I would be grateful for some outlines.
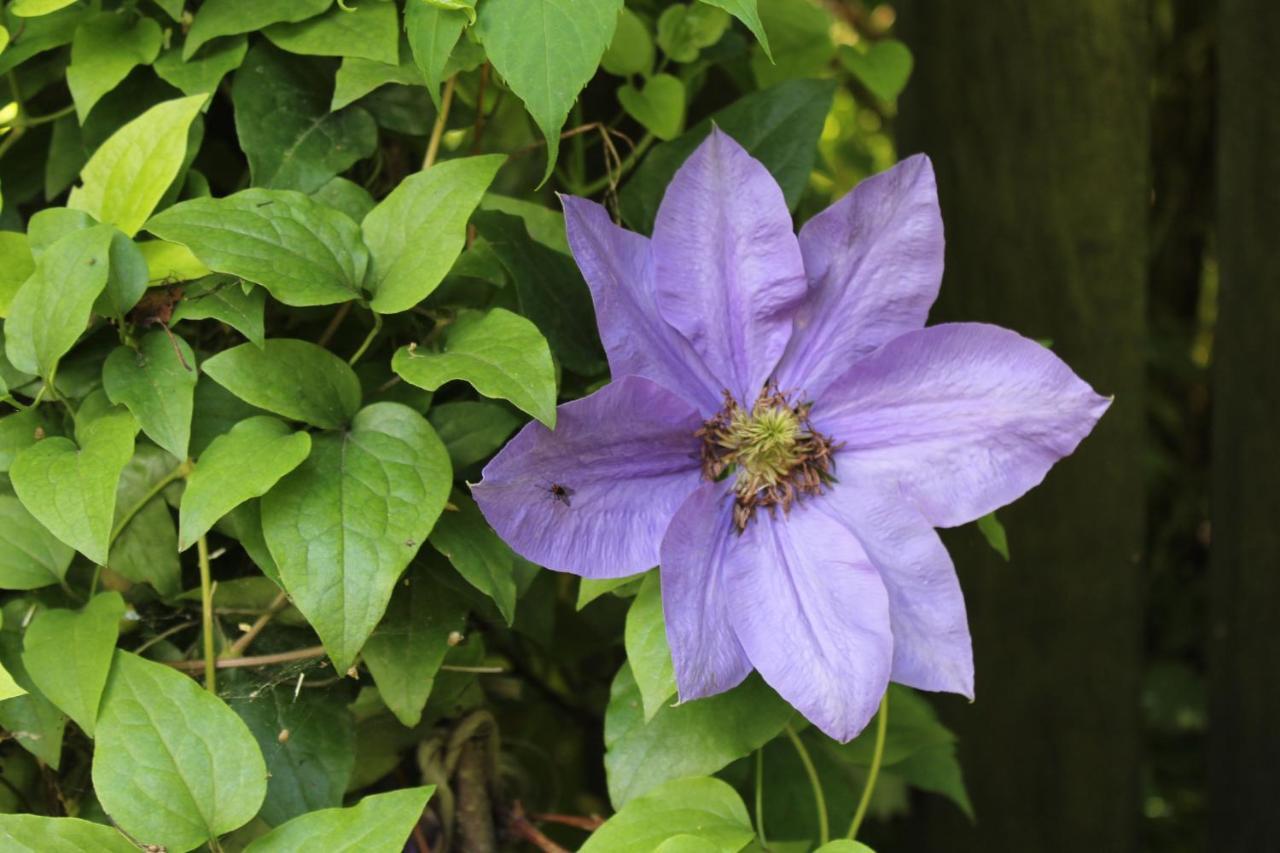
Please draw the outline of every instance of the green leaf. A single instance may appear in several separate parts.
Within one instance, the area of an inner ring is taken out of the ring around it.
[[[60,419],[55,419],[48,407],[33,407],[0,418],[0,473],[8,472],[17,453],[48,435],[60,431]],[[16,381],[20,383],[33,378],[28,375],[18,374]],[[0,355],[0,376],[4,375],[4,362]]]
[[[339,428],[351,420],[360,407],[361,391],[358,377],[346,362],[316,344],[296,339],[277,338],[267,340],[264,347],[243,344],[218,353],[203,364],[204,373],[243,400],[255,406],[291,419],[327,429]]]
[[[529,235],[532,239],[566,255],[570,253],[563,214],[536,202],[490,192],[485,195],[480,204],[480,209],[487,211],[498,211],[517,216],[522,219]]]
[[[425,86],[425,79],[406,51],[399,64],[387,64],[357,57],[344,58],[335,78],[335,86],[330,109],[336,111],[384,85],[393,84],[409,86]]]
[[[635,75],[648,76],[652,71],[655,53],[653,38],[647,26],[641,18],[629,9],[624,8],[618,20],[617,27],[609,46],[601,58],[601,67],[606,71],[617,76],[628,77]]]
[[[304,850],[323,849],[329,853],[359,853],[363,851],[400,850],[413,830],[435,788],[426,786],[366,796],[355,807],[326,809],[297,817],[254,841],[246,848],[245,853],[293,853]]]
[[[125,612],[125,603],[118,592],[99,593],[80,611],[57,609],[46,610],[36,616],[25,632],[23,658],[29,675],[45,697],[75,721],[87,735],[93,737],[101,697],[105,687],[119,630],[119,623]]]
[[[369,286],[373,296],[371,308],[383,314],[405,311],[424,299],[435,289],[456,260],[465,243],[467,221],[505,159],[501,154],[449,160],[406,178],[366,216],[361,226],[362,236],[371,256]]]
[[[232,90],[236,127],[240,145],[249,161],[253,186],[313,192],[358,161],[372,154],[377,144],[377,127],[371,115],[356,105],[330,113],[332,71],[330,64],[291,57],[263,42],[252,47],[236,75]]]
[[[9,44],[10,40],[10,35],[7,28],[0,24],[0,53],[2,53]],[[2,208],[2,198],[0,198],[0,208]]]
[[[168,241],[183,244],[210,269],[263,285],[277,300],[292,306],[324,305],[358,299],[369,258],[355,223],[340,212],[324,206],[303,193],[285,190],[250,189],[222,198],[201,198],[184,201],[158,214],[145,224],[148,231]]]
[[[253,287],[246,292],[235,277],[223,275],[212,275],[199,280],[184,288],[183,297],[172,313],[170,323],[175,324],[183,320],[214,319],[227,324],[238,330],[251,342],[260,347],[264,346],[264,316],[266,293],[265,288]]]
[[[629,608],[625,624],[624,639],[628,662],[641,696],[645,722],[649,721],[677,691],[671,654],[667,641],[659,575],[656,571],[645,575],[638,594]]]
[[[384,613],[396,581],[431,530],[448,497],[452,476],[447,453],[425,418],[401,404],[377,403],[360,410],[345,433],[315,436],[309,458],[262,498],[262,522],[266,542],[294,603],[315,627],[338,672],[345,672]]]
[[[116,652],[99,714],[92,770],[93,786],[106,813],[131,836],[183,852],[247,823],[257,813],[266,793],[266,766],[249,729],[223,702],[178,671],[123,651]]]
[[[161,240],[152,240],[138,243],[138,247],[146,261],[148,270],[148,281],[152,284],[168,284],[201,278],[209,275],[213,272],[197,259],[186,246]]]
[[[119,322],[140,300],[148,287],[149,271],[145,257],[135,242],[118,231],[112,235],[109,251],[109,271],[106,286],[93,305],[93,313],[114,318]]]
[[[295,695],[294,685],[290,683],[254,691],[249,697],[233,701],[232,707],[253,733],[264,757],[269,777],[266,796],[259,815],[267,823],[277,826],[307,812],[340,805],[355,762],[355,729],[353,719],[342,694],[307,689]]]
[[[432,547],[444,556],[467,582],[493,600],[508,625],[514,622],[517,593],[515,578],[516,555],[510,548],[491,528],[472,499],[456,490],[449,500],[458,509],[443,513],[430,534],[429,540]]]
[[[495,308],[486,313],[466,310],[459,312],[456,321],[446,328],[442,352],[428,352],[405,346],[396,352],[392,361],[392,369],[410,384],[433,391],[452,379],[466,381],[484,396],[507,400],[554,429],[556,388],[554,367],[546,340],[530,321],[502,308]]]
[[[495,211],[481,211],[473,217],[479,233],[485,238],[514,282],[521,314],[533,322],[547,339],[555,356],[569,369],[584,376],[594,376],[604,371],[606,365],[599,339],[590,291],[572,258],[531,239],[524,223],[520,218]]]
[[[151,64],[159,54],[162,41],[161,27],[149,17],[114,13],[103,13],[86,20],[77,27],[71,46],[71,62],[66,71],[66,81],[76,107],[76,114],[82,124],[91,109],[101,97],[117,87],[135,66]]]
[[[136,583],[149,583],[164,599],[176,596],[182,590],[181,569],[177,549],[177,535],[164,493],[155,494],[154,490],[158,483],[172,472],[178,464],[178,460],[157,447],[141,443],[123,470],[117,491],[113,531],[124,522],[126,515],[133,514],[111,546],[108,564],[115,572]],[[146,504],[138,505],[147,497]]]
[[[335,177],[318,190],[311,194],[313,199],[322,204],[342,212],[355,222],[360,222],[376,205],[370,193],[363,187],[346,178]]]
[[[659,139],[671,140],[679,134],[684,122],[686,98],[684,84],[680,79],[668,74],[657,74],[645,80],[640,90],[627,83],[618,89],[617,96],[626,112]]]
[[[766,56],[772,60],[772,55],[768,38],[763,24],[760,19],[757,6],[758,0],[699,0],[709,5],[718,7],[727,11],[747,26],[759,43]]]
[[[944,796],[951,801],[971,820],[975,820],[975,813],[965,785],[954,745],[942,745],[919,750],[895,766],[893,771],[902,777],[907,784],[915,788]]]
[[[67,203],[68,207],[88,212],[101,222],[113,224],[131,238],[152,213],[181,170],[187,153],[188,132],[205,99],[202,94],[163,102],[149,109],[116,131],[94,153],[81,173],[82,185],[72,189]]]
[[[55,242],[36,262],[36,270],[13,298],[5,324],[5,341],[7,358],[18,370],[51,378],[59,361],[76,343],[88,322],[93,304],[106,285],[109,267],[109,251],[114,230],[107,224],[70,233]]]
[[[62,541],[78,550],[96,563],[106,564],[118,482],[122,471],[132,455],[137,424],[125,409],[118,408],[78,428],[79,445],[64,437],[48,437],[21,451],[14,461],[10,475],[15,492],[31,514]]]
[[[819,76],[824,73],[834,57],[836,48],[831,36],[833,17],[826,7],[804,0],[757,0],[760,18],[770,35],[771,51],[767,56],[763,49],[754,53],[751,60],[751,69],[760,87],[764,88],[792,79]]]
[[[835,85],[834,81],[805,79],[792,81],[748,95],[714,114],[676,139],[653,148],[622,191],[620,205],[623,218],[632,228],[645,233],[651,232],[658,207],[667,186],[677,170],[709,132],[713,122],[741,144],[767,167],[779,184],[789,205],[794,208],[808,182],[819,138],[832,102]]]
[[[184,60],[181,48],[176,46],[168,49],[154,62],[153,69],[160,78],[189,96],[199,94],[212,95],[225,75],[241,66],[247,51],[248,41],[243,35],[218,40],[207,50],[189,60]]]
[[[68,718],[41,693],[30,678],[22,661],[22,637],[14,631],[0,632],[0,663],[18,686],[27,691],[26,695],[22,695],[0,701],[0,725],[23,748],[56,771],[59,767],[65,726]]]
[[[274,24],[264,29],[263,34],[280,48],[296,54],[325,56],[358,57],[381,63],[395,64],[398,60],[398,19],[395,3],[388,0],[362,0],[350,7],[335,6],[322,15],[299,22]]]
[[[874,96],[884,101],[893,101],[904,89],[910,77],[913,67],[913,57],[906,45],[896,39],[883,39],[872,43],[869,48],[860,49],[847,45],[841,45],[838,50],[838,59]]]
[[[433,101],[439,106],[441,85],[446,75],[446,67],[456,44],[467,24],[467,15],[460,11],[444,9],[420,0],[408,0],[405,6],[405,30],[414,60],[422,74]]]
[[[11,35],[20,34],[21,38],[13,38],[0,56],[0,74],[5,74],[35,55],[64,45],[71,41],[76,27],[86,11],[82,8],[59,8],[51,13],[39,12],[40,17],[21,19],[18,9],[40,6],[40,0],[27,0],[21,5],[13,3],[5,11],[5,24]]]
[[[640,574],[617,578],[601,579],[582,578],[579,584],[579,590],[575,608],[581,610],[593,601],[608,593],[614,592],[619,596],[635,596],[648,573]]]
[[[111,353],[103,366],[103,387],[112,403],[123,405],[133,414],[143,432],[157,444],[179,459],[187,459],[197,374],[195,355],[185,341],[175,334],[154,329],[143,337],[137,350],[121,346]]]
[[[384,703],[407,728],[417,727],[445,655],[451,646],[450,636],[464,631],[467,611],[464,604],[442,584],[432,582],[430,575],[419,567],[411,567],[404,581],[397,586],[383,619],[366,643],[362,654]]]
[[[25,234],[9,231],[0,231],[0,319],[7,316],[13,298],[23,283],[31,276],[35,269],[35,263]]]
[[[523,422],[505,406],[487,401],[462,400],[432,406],[427,416],[448,451],[454,470],[458,472],[494,453]]]
[[[276,482],[303,462],[310,452],[311,440],[307,433],[294,431],[277,419],[267,416],[258,416],[241,421],[227,433],[216,438],[201,455],[197,464],[187,480],[180,507],[179,550],[185,550],[224,516],[245,501],[266,494]]]
[[[662,707],[646,724],[640,692],[629,665],[624,665],[615,679],[605,718],[605,764],[611,800],[618,807],[668,780],[689,775],[713,773],[760,747],[779,733],[792,715],[792,709],[755,674],[733,690],[710,697]]]
[[[670,781],[629,802],[589,837],[581,849],[581,853],[649,853],[666,840],[679,835],[692,835],[711,844],[718,853],[738,853],[755,837],[745,806],[736,791],[723,781],[705,776]]]
[[[846,839],[840,839],[828,843],[818,848],[814,853],[876,853],[873,849],[860,842]]]
[[[72,4],[77,0],[13,0],[10,10],[14,15],[22,17],[31,17],[47,15]]]
[[[11,853],[83,853],[88,850],[97,853],[137,853],[138,847],[113,827],[76,818],[66,817],[56,818],[25,814],[0,814],[0,844]]]
[[[547,141],[548,157],[544,180],[552,174],[558,154],[561,129],[578,94],[595,73],[603,53],[611,41],[623,2],[619,0],[595,0],[587,4],[568,0],[487,0],[480,7],[476,30],[493,66],[524,104]]]
[[[0,589],[17,590],[34,589],[62,582],[75,552],[51,533],[12,495],[0,494]]]
[[[12,675],[0,664],[0,703],[2,701],[27,695],[26,689],[19,685]]]
[[[1010,554],[1006,530],[994,512],[977,519],[976,525],[989,545],[1008,562],[1010,558]]]
[[[199,8],[183,46],[183,58],[190,59],[201,45],[210,40],[218,37],[256,31],[278,22],[293,22],[306,20],[322,13],[330,7],[332,0],[256,0],[250,4],[239,0],[206,0]]]
[[[672,61],[683,63],[690,63],[697,59],[702,48],[711,46],[720,40],[730,23],[730,16],[720,7],[708,5],[688,5],[676,4],[665,9],[657,21],[656,43]]]

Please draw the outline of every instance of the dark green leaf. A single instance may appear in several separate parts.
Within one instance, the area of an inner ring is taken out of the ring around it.
[[[460,471],[490,455],[520,426],[521,420],[504,406],[486,401],[457,401],[433,406],[428,413],[428,418],[446,447],[455,471]]]
[[[356,105],[331,113],[332,86],[328,82],[332,73],[328,64],[291,58],[266,43],[259,43],[250,50],[235,77],[232,92],[238,138],[249,161],[253,186],[312,192],[359,160],[373,153],[378,132],[371,116]]]
[[[449,560],[462,577],[477,589],[492,599],[509,625],[514,621],[517,592],[514,574],[515,554],[489,526],[473,501],[460,492],[454,492],[450,500],[457,509],[444,512],[430,534],[430,544]]]
[[[132,512],[131,518],[111,547],[108,564],[117,573],[136,583],[149,583],[162,597],[169,598],[181,592],[181,568],[178,557],[176,528],[163,493],[157,494],[153,490],[178,464],[178,460],[159,448],[144,444],[138,446],[121,474],[116,496],[114,524],[118,528]],[[146,503],[139,503],[149,496]]]
[[[215,275],[203,278],[185,287],[182,299],[176,307],[170,320],[171,325],[183,320],[214,319],[227,324],[238,330],[250,341],[260,347],[264,345],[264,314],[266,290],[259,287],[253,287],[246,292],[234,276]]]
[[[0,494],[0,589],[20,590],[33,589],[62,582],[74,555],[74,550],[63,543],[51,533],[12,495]]]
[[[195,388],[197,380],[195,355],[183,339],[174,334],[155,329],[141,339],[138,350],[120,346],[108,357],[103,369],[103,387],[112,402],[126,407],[133,414],[142,430],[153,441],[179,459],[187,459]]]

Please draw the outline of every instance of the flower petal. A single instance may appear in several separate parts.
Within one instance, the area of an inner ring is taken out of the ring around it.
[[[855,536],[823,509],[821,501],[809,500],[793,508],[788,516],[758,512],[738,541],[726,564],[726,580],[732,601],[734,630],[748,658],[768,683],[822,731],[841,742],[854,738],[874,715],[889,682],[893,648],[886,591],[882,581]]]
[[[745,406],[754,401],[773,371],[790,338],[793,312],[805,291],[804,266],[787,206],[775,179],[733,139],[715,128],[688,159],[670,183],[657,215],[652,243],[657,304],[662,316],[685,336],[716,378]]]
[[[794,334],[777,370],[780,387],[801,389],[813,400],[851,364],[901,334],[921,328],[940,288],[944,262],[943,226],[932,165],[925,155],[916,155],[862,182],[840,200],[808,221],[800,232],[799,242],[810,287],[805,301],[796,313]]]
[[[1039,483],[1054,463],[1072,452],[1111,403],[1097,394],[1048,349],[1011,331],[985,324],[946,324],[903,334],[853,366],[819,398],[811,414],[815,427],[844,445],[837,455],[836,476],[854,475],[857,479],[899,488],[933,526],[952,526],[972,521],[1012,501]]]
[[[561,195],[569,243],[577,263],[591,290],[601,337],[607,353],[612,376],[643,376],[690,400],[709,416],[722,406],[722,386],[713,378],[686,339],[660,317],[655,303],[652,256],[649,239],[614,225],[604,207],[587,199]]]
[[[699,415],[688,402],[648,380],[626,376],[587,397],[559,406],[555,431],[531,421],[484,469],[482,482],[471,488],[478,505],[493,528],[517,553],[548,568],[592,578],[623,577],[656,565],[663,534],[675,511],[700,481],[695,432],[702,423]]]
[[[844,477],[823,500],[828,508],[856,536],[879,573],[888,595],[890,624],[893,636],[892,680],[918,689],[958,693],[972,700],[974,676],[972,646],[962,591],[951,559],[939,536],[920,513],[898,495]]]
[[[664,617],[681,702],[726,691],[740,683],[753,669],[733,631],[724,580],[724,561],[736,538],[732,533],[732,501],[724,483],[704,483],[687,498],[675,515],[661,544],[661,573]]]

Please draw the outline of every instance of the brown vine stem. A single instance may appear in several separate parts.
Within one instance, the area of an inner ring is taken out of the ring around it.
[[[327,347],[332,340],[342,323],[351,310],[352,302],[344,302],[334,314],[320,336],[317,340],[317,345],[321,347]]]
[[[423,170],[430,168],[436,161],[442,136],[448,119],[456,84],[456,75],[450,77],[446,82],[443,92],[439,111],[431,133],[423,163]]]
[[[279,653],[235,658],[221,658],[215,660],[216,668],[221,669],[253,667],[287,663],[323,657],[326,651],[322,645],[318,645]],[[164,662],[170,666],[186,672],[198,672],[205,668],[205,661],[197,660],[184,660]]]
[[[272,619],[277,614],[288,605],[288,595],[282,591],[272,601],[265,612],[261,614],[249,629],[224,650],[222,657],[227,658],[235,658],[241,655]]]
[[[205,677],[205,687],[210,692],[216,694],[216,658],[214,640],[213,589],[207,542],[205,536],[200,536],[197,541],[197,547],[202,596],[203,650],[203,666]]]

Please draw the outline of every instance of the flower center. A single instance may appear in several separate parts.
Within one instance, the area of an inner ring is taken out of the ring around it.
[[[812,428],[808,416],[812,403],[794,403],[771,382],[763,390],[749,411],[739,407],[729,392],[725,391],[725,407],[714,417],[706,421],[696,435],[702,440],[701,457],[704,478],[715,481],[729,475],[735,476],[734,489],[735,497],[734,522],[739,532],[744,530],[758,508],[765,507],[772,513],[780,506],[785,514],[794,503],[806,496],[820,494],[833,479],[835,443]]]

